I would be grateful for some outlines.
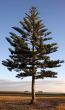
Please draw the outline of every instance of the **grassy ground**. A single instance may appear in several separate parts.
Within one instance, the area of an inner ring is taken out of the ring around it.
[[[0,110],[65,110],[65,94],[64,96],[62,95],[56,96],[58,95],[55,96],[54,94],[52,97],[52,95],[48,97],[47,96],[43,96],[43,94],[40,98],[40,96],[37,96],[37,99],[36,97],[37,101],[35,104],[31,105],[30,103],[31,97],[29,96],[24,96],[20,95],[22,96],[17,95],[19,96],[15,95],[17,96],[13,95],[9,94],[11,95],[2,95],[1,93],[0,98]]]

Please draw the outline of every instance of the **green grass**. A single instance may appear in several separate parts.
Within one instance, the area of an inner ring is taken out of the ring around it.
[[[26,91],[22,92],[14,92],[4,91],[0,91],[0,96],[31,96],[31,93]],[[36,96],[39,97],[65,97],[65,94],[63,93],[39,93],[41,92],[38,93],[37,91]]]

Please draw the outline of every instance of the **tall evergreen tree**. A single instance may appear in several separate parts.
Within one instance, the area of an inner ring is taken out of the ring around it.
[[[52,33],[47,31],[49,30],[47,29],[42,21],[38,15],[39,15],[38,11],[37,11],[36,7],[32,7],[29,12],[29,14],[26,14],[25,19],[24,17],[23,21],[20,21],[21,27],[22,28],[16,27],[11,27],[19,33],[18,35],[12,32],[10,32],[10,39],[8,36],[6,39],[10,44],[13,48],[9,48],[10,54],[10,58],[5,60],[6,61],[2,61],[2,64],[7,67],[10,71],[14,70],[18,73],[16,77],[21,78],[27,77],[31,76],[32,78],[32,101],[30,102],[34,103],[35,101],[35,79],[39,79],[40,78],[44,79],[46,77],[55,78],[57,77],[57,73],[52,71],[53,70],[49,70],[49,68],[51,68],[60,67],[62,62],[64,61],[56,60],[51,60],[50,55],[52,53],[57,51],[58,47],[57,48],[57,43],[50,43],[45,41],[47,41],[53,39],[47,35],[49,35]]]

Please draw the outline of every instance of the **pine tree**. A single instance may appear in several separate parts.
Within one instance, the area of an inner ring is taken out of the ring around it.
[[[48,32],[48,30],[44,24],[40,19],[38,11],[36,7],[32,7],[29,12],[29,14],[26,14],[25,19],[24,17],[23,21],[20,21],[21,27],[22,28],[16,27],[11,27],[18,32],[18,35],[12,32],[10,32],[10,39],[8,36],[6,39],[10,44],[13,48],[9,48],[10,54],[9,59],[7,59],[4,61],[2,61],[2,64],[7,67],[10,71],[14,70],[18,73],[16,77],[21,78],[27,77],[31,76],[32,78],[32,101],[30,102],[34,103],[35,101],[35,79],[39,79],[40,78],[44,79],[46,77],[55,78],[57,77],[57,73],[52,71],[53,70],[49,70],[49,68],[51,68],[60,67],[62,62],[64,61],[56,60],[51,60],[50,55],[52,53],[57,51],[58,49],[57,43],[49,43],[49,39],[50,40],[53,38],[51,37],[47,36],[51,34],[51,32]],[[47,40],[48,42],[46,42]]]

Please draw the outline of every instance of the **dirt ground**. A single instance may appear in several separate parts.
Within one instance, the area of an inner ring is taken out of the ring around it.
[[[54,97],[37,97],[37,102],[35,104],[31,105],[30,103],[31,97],[27,97],[17,96],[0,96],[0,110],[65,110],[65,97],[56,97],[58,98]]]

